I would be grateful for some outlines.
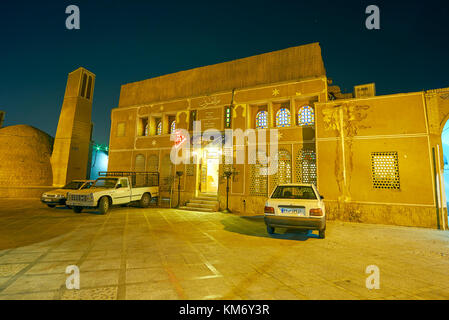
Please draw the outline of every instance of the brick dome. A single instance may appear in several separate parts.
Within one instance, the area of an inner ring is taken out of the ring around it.
[[[0,129],[0,184],[3,186],[51,186],[53,182],[52,169],[50,161],[53,145],[53,138],[44,132],[31,126],[25,125],[16,125],[5,127]]]

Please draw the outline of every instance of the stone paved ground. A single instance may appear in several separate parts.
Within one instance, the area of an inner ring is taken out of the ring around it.
[[[228,214],[191,212],[168,209],[115,208],[107,215],[100,215],[93,211],[76,214],[65,208],[48,209],[35,200],[0,200],[0,299],[449,299],[449,232],[426,229],[336,222],[328,221],[326,240],[318,239],[316,234],[280,229],[276,235],[268,237],[261,217],[240,217]],[[66,277],[65,270],[68,265],[80,266],[81,290],[67,290],[65,286]],[[368,265],[377,265],[380,269],[380,290],[368,290],[365,285],[366,278],[365,269]]]

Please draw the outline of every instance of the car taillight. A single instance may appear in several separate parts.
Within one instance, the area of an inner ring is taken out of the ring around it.
[[[274,209],[273,207],[265,206],[264,211],[264,213],[273,214],[274,214]]]
[[[310,209],[309,214],[311,216],[323,216],[323,212],[321,208],[316,208],[314,209]]]

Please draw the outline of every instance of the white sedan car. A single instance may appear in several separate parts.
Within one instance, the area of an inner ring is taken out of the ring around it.
[[[47,205],[48,207],[53,208],[58,205],[66,205],[67,195],[68,192],[74,190],[80,190],[87,189],[91,187],[94,181],[92,180],[73,180],[62,188],[54,190],[48,191],[42,194],[41,198],[41,202]]]
[[[277,186],[265,204],[264,215],[264,220],[269,234],[273,234],[276,227],[304,229],[302,230],[319,230],[319,238],[325,238],[326,220],[325,207],[323,197],[319,195],[317,188],[312,184],[282,184]]]

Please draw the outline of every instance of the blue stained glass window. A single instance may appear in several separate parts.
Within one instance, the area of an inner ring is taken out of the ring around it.
[[[170,126],[170,132],[173,133],[175,132],[176,128],[176,121],[172,121],[171,125]]]
[[[162,123],[160,120],[157,124],[156,131],[156,135],[161,135],[162,133]]]
[[[256,116],[256,129],[265,129],[268,127],[267,116],[267,111],[259,111]]]
[[[146,124],[145,129],[145,136],[148,136],[149,134],[149,124]]]
[[[289,127],[291,122],[291,117],[290,110],[286,108],[282,108],[277,112],[276,119],[276,127]]]
[[[314,123],[314,111],[312,107],[308,106],[304,106],[300,108],[298,112],[298,125],[303,126],[309,125],[313,125]]]

